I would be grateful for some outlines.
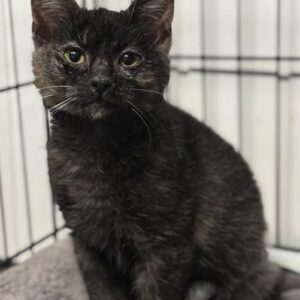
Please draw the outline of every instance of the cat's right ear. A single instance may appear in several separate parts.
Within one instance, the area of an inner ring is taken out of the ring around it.
[[[31,0],[33,21],[32,32],[33,30],[33,39],[36,46],[49,42],[55,32],[61,24],[66,24],[71,18],[75,17],[76,13],[79,9],[78,4],[73,0]]]
[[[132,20],[135,21],[138,27],[148,32],[154,45],[158,48],[157,49],[165,53],[169,52],[171,46],[172,34],[172,23],[174,15],[174,0],[133,0],[129,10]]]

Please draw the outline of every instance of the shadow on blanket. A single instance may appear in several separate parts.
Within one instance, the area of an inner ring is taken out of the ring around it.
[[[73,251],[72,241],[68,239],[49,248],[35,255],[34,257],[23,264],[12,268],[0,274],[0,300],[89,300],[82,280],[79,272]],[[285,290],[281,300],[300,300],[300,276],[290,274],[286,274],[286,281]]]

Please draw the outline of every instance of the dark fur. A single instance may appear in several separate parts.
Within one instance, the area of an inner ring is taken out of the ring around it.
[[[69,97],[74,97],[74,101],[53,114],[52,132],[48,145],[50,175],[53,191],[66,220],[68,227],[72,229],[79,261],[91,299],[182,300],[190,289],[188,297],[196,300],[197,290],[203,285],[197,282],[211,282],[217,289],[216,300],[276,299],[273,293],[279,274],[267,261],[264,242],[265,223],[260,195],[250,170],[239,154],[228,144],[202,123],[164,101],[162,94],[168,82],[170,72],[168,54],[171,38],[171,23],[173,16],[173,0],[138,0],[126,11],[118,13],[102,9],[91,11],[77,7],[72,0],[32,0],[34,21],[33,30],[36,49],[33,59],[36,84],[44,98],[44,105],[49,109]],[[63,53],[67,46],[79,45],[89,57],[86,66],[71,66],[64,60]],[[123,70],[118,64],[118,57],[126,48],[135,49],[144,59],[140,66],[130,70]],[[109,77],[113,84],[106,93],[99,96],[91,87],[91,80]],[[73,86],[67,88],[50,86]]]

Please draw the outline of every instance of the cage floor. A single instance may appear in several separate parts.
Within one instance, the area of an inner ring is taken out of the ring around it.
[[[89,300],[82,280],[79,272],[73,250],[72,241],[69,239],[59,242],[47,249],[40,252],[23,264],[11,268],[0,274],[0,300],[10,300],[14,299],[23,300],[51,300],[55,299],[68,300]],[[286,278],[285,290],[281,300],[300,300],[300,275],[296,275],[287,273]]]

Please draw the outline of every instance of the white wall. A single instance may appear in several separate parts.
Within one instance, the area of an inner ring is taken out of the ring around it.
[[[299,96],[300,78],[291,78],[278,84],[276,76],[243,76],[240,81],[236,75],[208,74],[207,75],[191,74],[187,76],[174,74],[171,83],[170,100],[197,117],[203,119],[225,138],[241,150],[254,171],[262,192],[267,220],[269,225],[268,242],[275,245],[278,226],[277,218],[280,220],[279,241],[286,247],[300,247],[300,223],[299,219],[300,209],[300,161],[298,157],[300,150],[300,100]],[[188,6],[185,1],[177,1],[177,16],[174,28],[175,34],[175,42],[173,53],[195,54],[223,56],[262,56],[275,57],[279,55],[286,56],[300,57],[300,36],[299,32],[300,8],[300,1],[292,0],[283,1],[280,11],[281,25],[280,53],[278,53],[277,44],[278,9],[276,0],[241,0],[241,25],[240,30],[241,46],[239,50],[237,25],[239,21],[237,11],[236,0],[221,1],[217,0],[193,0]],[[185,70],[190,66],[205,67],[209,69],[237,70],[238,65],[236,61],[214,60],[203,63],[195,61],[180,63]],[[277,68],[277,61],[247,61],[241,63],[242,70],[276,72]],[[281,75],[286,76],[299,71],[299,62],[284,61],[279,64]],[[203,88],[206,96],[206,112],[203,103]],[[205,7],[205,19],[198,19]],[[279,210],[276,209],[276,199],[280,199]],[[201,32],[204,25],[205,31],[204,40]]]
[[[282,245],[289,247],[300,247],[300,222],[299,218],[300,206],[300,161],[298,157],[300,152],[300,79],[285,81],[281,86],[280,110],[278,110],[277,93],[277,81],[276,77],[244,76],[240,81],[237,75],[203,74],[195,73],[185,75],[173,73],[168,95],[170,100],[200,119],[204,120],[229,141],[242,151],[254,170],[262,191],[269,228],[268,239],[271,245],[276,242],[276,214],[280,215],[281,229],[280,236]],[[0,164],[3,200],[8,241],[8,254],[12,255],[29,244],[26,198],[22,154],[26,157],[25,165],[27,178],[29,183],[29,197],[32,217],[33,239],[37,240],[51,232],[53,228],[51,213],[51,200],[47,174],[45,143],[46,137],[45,115],[39,96],[32,85],[20,89],[20,103],[18,107],[18,94],[14,91],[0,93]],[[177,0],[174,30],[174,41],[173,54],[233,56],[240,54],[247,56],[277,56],[277,36],[276,32],[277,0],[241,0],[242,6],[241,49],[243,53],[238,53],[238,41],[236,0],[204,0],[205,20],[201,19],[202,9],[201,0]],[[31,54],[32,50],[31,33],[30,1],[22,1],[0,0],[0,43],[1,47],[0,66],[0,89],[29,81],[33,79],[31,71]],[[300,3],[296,0],[285,0],[281,9],[282,21],[282,33],[281,54],[289,56],[300,56]],[[211,61],[185,60],[181,62],[174,61],[173,65],[185,70],[190,67],[199,68],[237,70],[237,61]],[[250,61],[241,63],[244,70],[276,72],[276,62]],[[17,62],[16,67],[13,62],[12,38],[9,14],[9,3],[11,3],[13,12]],[[281,73],[287,75],[293,72],[299,72],[299,62],[281,62]],[[98,2],[112,9],[125,8],[129,1],[107,0]],[[281,132],[279,185],[277,181],[277,128]],[[4,255],[1,221],[0,223],[0,257]],[[280,212],[276,210],[276,191],[280,191]],[[25,144],[22,149],[21,134],[24,135]],[[92,7],[94,1],[87,1],[88,6]],[[201,35],[204,23],[205,37]],[[16,79],[15,66],[19,71]],[[24,130],[20,132],[20,121]],[[278,113],[280,113],[280,123],[278,123]],[[61,217],[57,222],[62,225]]]

